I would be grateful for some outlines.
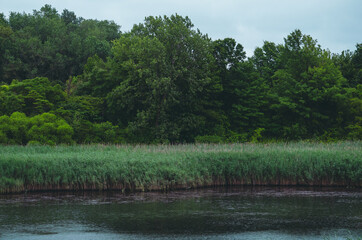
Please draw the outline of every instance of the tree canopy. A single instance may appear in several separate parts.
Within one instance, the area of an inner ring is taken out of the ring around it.
[[[66,9],[61,13],[48,4],[38,10],[34,10],[32,14],[12,12],[8,17],[0,13],[0,143],[8,144],[111,143],[153,143],[279,141],[307,139],[330,141],[342,139],[362,139],[362,98],[361,43],[356,43],[356,49],[333,54],[319,45],[317,40],[297,29],[284,38],[284,45],[266,41],[262,46],[255,49],[253,56],[247,57],[242,45],[231,38],[213,40],[194,27],[191,19],[176,14],[170,16],[146,17],[144,22],[135,25],[130,31],[121,33],[120,26],[112,21],[85,19]]]

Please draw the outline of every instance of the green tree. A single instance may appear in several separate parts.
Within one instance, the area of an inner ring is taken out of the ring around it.
[[[218,40],[214,42],[214,49],[213,51],[216,63],[215,74],[220,80],[222,90],[217,96],[222,104],[218,107],[224,111],[227,119],[226,124],[228,130],[225,134],[230,141],[245,141],[253,134],[255,129],[262,127],[263,123],[263,114],[262,110],[265,103],[265,99],[266,87],[263,80],[257,72],[251,60],[246,61],[246,55],[241,44],[237,44],[234,39],[227,38],[223,40]]]
[[[234,39],[230,38],[217,40],[212,43],[212,51],[214,58],[214,65],[211,67],[212,71],[212,86],[209,90],[209,98],[205,99],[205,105],[209,108],[206,116],[208,120],[206,124],[206,128],[212,131],[207,133],[211,135],[215,134],[219,136],[226,137],[230,128],[230,114],[232,101],[230,93],[234,91],[233,80],[230,79],[230,75],[231,69],[234,69],[239,63],[244,62],[246,55],[242,45],[237,43]]]
[[[86,20],[82,18],[78,18],[74,13],[65,9],[61,15],[56,10],[49,5],[45,5],[40,10],[36,10],[31,14],[11,12],[8,21],[2,16],[0,22],[0,42],[6,41],[6,49],[5,53],[1,55],[0,63],[3,70],[1,74],[2,81],[9,84],[14,78],[19,80],[38,77],[46,77],[52,81],[63,83],[71,76],[80,74],[88,58],[96,54],[104,59],[110,54],[111,45],[111,41],[119,37],[120,32],[118,25],[111,21]],[[3,51],[3,43],[0,48],[0,52]]]
[[[300,138],[313,138],[338,127],[340,117],[344,91],[343,86],[346,86],[346,81],[337,67],[333,64],[328,51],[323,51],[316,41],[307,35],[303,35],[298,29],[285,39],[285,44],[281,54],[282,68],[276,71],[272,77],[273,86],[270,90],[269,94],[271,114],[274,125],[270,130],[271,135],[281,138],[297,139]]]
[[[25,105],[24,98],[23,96],[20,96],[9,90],[9,85],[1,85],[0,88],[0,116],[3,115],[10,115],[14,112],[24,111],[23,110]]]
[[[246,134],[250,137],[254,132],[254,130],[264,127],[264,114],[262,111],[266,103],[266,97],[265,97],[267,86],[258,75],[253,66],[252,62],[248,61],[246,62],[238,63],[235,67],[231,68],[228,79],[229,83],[227,88],[225,88],[227,94],[226,109],[228,109],[227,115],[228,115],[230,123],[230,127],[233,132],[242,133]]]
[[[50,111],[51,110],[55,110],[61,103],[65,101],[65,94],[59,84],[54,85],[46,78],[35,78],[33,79],[27,79],[20,82],[15,80],[8,86],[8,90],[11,94],[7,95],[13,96],[12,99],[18,106],[22,106],[21,111],[31,116]]]
[[[263,46],[255,49],[254,54],[250,59],[259,74],[259,77],[263,79],[263,80],[269,87],[273,87],[272,77],[277,70],[283,68],[284,61],[282,62],[281,54],[283,49],[283,45],[276,45],[274,42],[264,41]]]
[[[350,82],[350,86],[352,87],[362,84],[362,44],[357,44],[356,47],[356,49],[352,57],[351,61],[354,71],[354,75],[351,79]]]
[[[75,91],[77,95],[90,95],[96,97],[104,97],[114,88],[120,83],[118,74],[110,75],[113,70],[112,64],[109,62],[105,62],[99,57],[96,54],[95,56],[88,58],[86,65],[84,67],[83,74],[78,76],[74,78],[75,86]],[[119,66],[114,66],[117,68]]]
[[[67,122],[53,114],[48,113],[44,113],[40,115],[37,115],[29,119],[30,128],[27,133],[28,138],[31,143],[49,144],[52,145],[56,144],[65,143],[69,144],[73,142],[72,137],[73,133],[73,129]]]
[[[4,75],[4,64],[5,66],[7,60],[7,56],[9,53],[9,49],[13,48],[12,47],[12,40],[13,32],[8,22],[5,18],[4,14],[0,13],[0,83],[5,82]]]
[[[176,15],[169,17],[148,17],[143,24],[135,25],[131,32],[123,35],[119,40],[115,41],[112,51],[113,58],[108,61],[110,68],[110,78],[104,81],[119,81],[118,85],[107,96],[109,118],[113,121],[128,127],[132,137],[136,141],[168,141],[172,142],[183,141],[192,141],[197,134],[204,126],[206,119],[199,114],[205,109],[202,103],[203,95],[210,86],[211,79],[210,64],[213,60],[210,49],[211,42],[207,37],[194,29],[190,19]]]
[[[12,113],[10,117],[6,115],[1,116],[0,119],[0,143],[5,144],[26,144],[28,140],[27,136],[27,132],[29,128],[30,125],[29,120],[24,113],[23,113],[16,112]]]

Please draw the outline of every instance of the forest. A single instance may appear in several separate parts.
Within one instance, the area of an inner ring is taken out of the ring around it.
[[[242,45],[231,38],[213,40],[194,26],[191,19],[176,14],[169,16],[146,17],[143,23],[135,24],[129,32],[122,32],[120,26],[113,21],[85,19],[66,9],[60,13],[50,5],[45,5],[39,10],[34,10],[32,14],[12,12],[7,16],[0,12],[0,144],[46,145],[104,143],[108,144],[137,143],[149,144],[267,142],[308,140],[328,142],[342,140],[362,140],[362,43],[356,43],[356,49],[333,53],[319,45],[317,40],[297,29],[284,38],[283,45],[265,41],[263,46],[257,47],[251,57],[247,57]]]

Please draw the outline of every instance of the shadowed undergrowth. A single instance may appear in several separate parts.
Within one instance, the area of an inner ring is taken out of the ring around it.
[[[123,145],[119,146],[96,145],[82,146],[0,146],[0,189],[1,193],[40,190],[106,190],[115,189],[126,191],[169,190],[179,188],[184,188],[219,185],[301,185],[362,187],[362,142],[344,142],[328,144],[316,143],[262,144],[199,145],[153,146],[146,145],[134,146]]]

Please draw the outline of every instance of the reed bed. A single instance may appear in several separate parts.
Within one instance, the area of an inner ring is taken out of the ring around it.
[[[210,144],[188,145],[89,145],[67,146],[0,146],[0,192],[5,193],[29,191],[68,190],[110,190],[133,191],[167,190],[208,186],[233,185],[295,185],[362,187],[362,141],[323,144],[303,142],[293,143],[251,144],[227,144],[214,145]]]

